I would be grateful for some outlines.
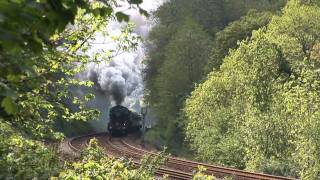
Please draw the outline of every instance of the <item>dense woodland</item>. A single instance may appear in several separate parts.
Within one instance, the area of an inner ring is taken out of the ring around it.
[[[157,125],[148,131],[145,138],[148,142],[161,146],[167,146],[170,153],[183,155],[206,162],[236,168],[306,179],[320,179],[320,70],[320,3],[315,0],[167,0],[154,12],[147,12],[139,6],[143,0],[122,0],[131,8],[152,19],[155,24],[145,44],[147,54],[144,71],[146,100],[155,115]],[[100,52],[92,56],[85,55],[91,46],[90,42],[98,32],[101,36],[111,36],[105,27],[113,20],[124,22],[129,21],[129,16],[123,12],[115,11],[118,0],[95,1],[79,0],[1,0],[0,6],[0,179],[155,179],[154,173],[157,167],[163,163],[166,155],[161,153],[154,159],[147,157],[142,160],[142,166],[138,169],[129,161],[121,159],[113,159],[105,156],[101,148],[94,139],[78,158],[63,157],[55,146],[69,133],[59,131],[59,125],[64,124],[78,128],[99,114],[98,110],[86,108],[85,103],[94,98],[91,93],[80,99],[69,92],[69,88],[75,86],[93,87],[93,82],[73,78],[91,62],[98,63],[111,60],[120,52],[135,49],[139,38],[133,35],[130,23],[123,27],[121,35],[113,38],[117,46],[104,52]],[[200,173],[195,173],[195,179],[213,179]]]
[[[184,134],[185,118],[181,111],[187,98],[194,89],[195,85],[205,81],[207,76],[213,69],[218,70],[229,50],[237,47],[239,42],[251,37],[252,32],[267,25],[273,16],[280,13],[281,8],[285,5],[286,1],[244,0],[243,1],[233,0],[226,1],[220,0],[180,0],[172,0],[163,4],[154,14],[154,18],[157,23],[151,32],[147,44],[148,56],[146,60],[146,65],[145,76],[147,99],[151,107],[155,112],[159,126],[152,131],[148,137],[151,141],[160,141],[162,145],[167,145],[174,151],[180,151],[179,147],[186,148],[180,145],[184,142]]]
[[[157,10],[154,15],[157,22],[151,33],[149,40],[146,76],[146,85],[150,106],[156,112],[158,125],[147,134],[147,140],[168,146],[172,153],[188,154],[193,157],[204,161],[227,166],[280,175],[299,177],[306,179],[320,179],[320,154],[319,83],[319,62],[320,9],[317,1],[258,1],[254,0],[240,1],[199,0],[185,1],[173,0],[166,3]],[[186,152],[187,147],[190,151]]]
[[[87,149],[76,159],[62,156],[55,145],[64,138],[65,134],[57,130],[57,122],[81,124],[97,116],[98,112],[94,109],[88,109],[84,104],[93,97],[91,93],[81,99],[70,94],[69,87],[78,86],[92,87],[92,82],[75,79],[74,75],[82,71],[88,62],[108,61],[115,56],[114,52],[128,51],[136,46],[137,37],[131,35],[132,25],[123,28],[121,35],[114,38],[118,45],[113,49],[91,56],[85,55],[90,47],[90,41],[94,39],[95,33],[99,33],[104,36],[109,36],[106,27],[111,20],[128,21],[130,17],[122,12],[113,11],[119,1],[53,0],[42,1],[28,0],[2,0],[0,4],[0,100],[1,104],[0,113],[0,179],[153,179],[156,167],[162,163],[165,156],[161,155],[150,162],[150,158],[143,159],[141,168],[136,168],[129,161],[113,159],[105,156],[103,149],[98,146],[96,141],[92,141]],[[124,1],[141,14],[148,15],[146,11],[138,6],[142,1]]]

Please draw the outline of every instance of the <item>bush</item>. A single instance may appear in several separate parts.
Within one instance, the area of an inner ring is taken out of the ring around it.
[[[166,159],[163,153],[160,154],[154,158],[146,157],[141,160],[141,165],[137,168],[132,161],[125,160],[121,159],[116,159],[105,156],[103,149],[99,147],[96,138],[90,141],[89,146],[83,152],[79,161],[70,164],[66,164],[64,171],[60,172],[59,179],[77,180],[78,179],[125,179],[140,180],[155,179],[154,174],[156,170]]]
[[[25,138],[16,132],[11,128],[9,124],[4,123],[0,121],[0,179],[31,179],[35,178],[40,179],[47,179],[52,176],[58,173],[60,169],[59,161],[53,150],[45,146],[41,142],[28,139]]]

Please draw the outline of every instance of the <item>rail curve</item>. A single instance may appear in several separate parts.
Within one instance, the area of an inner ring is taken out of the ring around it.
[[[159,168],[156,173],[158,175],[168,175],[172,179],[192,179],[193,172],[199,167],[197,166],[202,166],[206,168],[206,174],[212,175],[219,178],[222,178],[228,176],[233,178],[231,179],[242,180],[293,180],[293,178],[251,172],[235,169],[212,165],[183,159],[175,157],[169,157],[167,162],[164,167]],[[86,146],[91,138],[97,138],[99,142],[105,149],[107,156],[121,157],[123,156],[133,158],[135,165],[139,166],[139,160],[143,155],[147,155],[156,156],[157,153],[149,151],[127,142],[126,138],[112,138],[105,133],[97,133],[71,138],[68,142],[68,144],[73,151],[78,152]]]

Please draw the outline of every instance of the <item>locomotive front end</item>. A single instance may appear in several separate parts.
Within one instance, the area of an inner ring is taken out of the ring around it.
[[[113,136],[125,136],[129,133],[133,133],[138,132],[141,128],[141,116],[136,113],[132,112],[127,108],[123,106],[119,105],[115,106],[110,109],[110,120],[108,124],[108,129],[109,133]]]

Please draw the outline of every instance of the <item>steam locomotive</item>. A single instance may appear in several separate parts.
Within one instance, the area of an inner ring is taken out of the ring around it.
[[[110,120],[108,124],[108,130],[112,137],[113,136],[125,136],[130,133],[134,133],[140,131],[141,127],[142,127],[141,123],[141,119],[142,119],[140,115],[136,113],[131,111],[127,108],[123,106],[119,105],[115,106],[110,109],[109,117],[110,115]]]

